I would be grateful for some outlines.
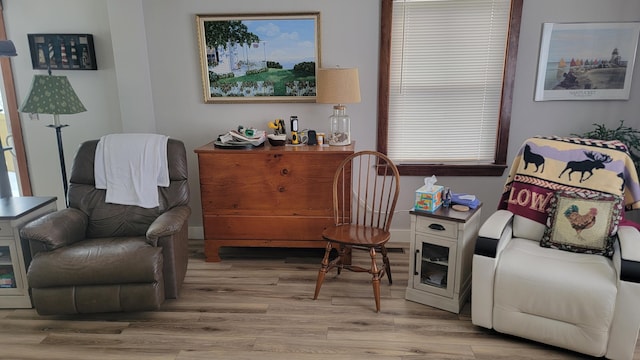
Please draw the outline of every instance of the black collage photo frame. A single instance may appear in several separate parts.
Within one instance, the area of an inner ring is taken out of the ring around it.
[[[29,45],[33,69],[56,70],[97,70],[97,66],[93,38],[92,34],[28,34]]]

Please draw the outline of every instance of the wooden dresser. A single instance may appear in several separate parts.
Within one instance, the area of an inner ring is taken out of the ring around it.
[[[334,172],[341,161],[354,152],[354,144],[347,146],[285,146],[273,147],[267,144],[261,147],[248,150],[220,149],[209,143],[194,150],[198,156],[206,261],[220,261],[219,247],[301,247],[314,248],[326,246],[320,235],[326,226],[333,223],[332,186]]]

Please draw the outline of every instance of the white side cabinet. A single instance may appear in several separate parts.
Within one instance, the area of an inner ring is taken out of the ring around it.
[[[22,243],[19,233],[20,228],[30,221],[35,219],[45,214],[56,210],[56,197],[12,197],[0,199],[0,308],[32,308],[26,276],[26,271],[30,257],[29,244]]]
[[[411,230],[409,280],[405,295],[405,299],[446,310],[458,314],[469,297],[471,288],[471,279],[472,259],[480,221],[481,205],[476,208],[467,212],[456,211],[450,208],[440,208],[434,212],[410,211],[411,221]]]

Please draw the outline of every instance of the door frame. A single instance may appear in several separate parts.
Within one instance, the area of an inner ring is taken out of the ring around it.
[[[19,187],[21,196],[32,196],[32,190],[28,171],[27,160],[22,131],[13,76],[11,61],[9,57],[0,57],[0,65],[2,73],[4,90],[6,99],[5,109],[9,120],[10,129],[13,139],[13,146],[16,158]],[[0,0],[0,40],[7,40],[2,0]]]

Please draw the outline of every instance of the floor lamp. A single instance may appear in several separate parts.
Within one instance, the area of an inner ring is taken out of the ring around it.
[[[46,114],[52,114],[54,117],[54,123],[47,126],[56,130],[58,150],[64,191],[65,204],[69,205],[67,197],[68,187],[62,140],[61,129],[69,125],[59,123],[59,114],[74,114],[86,111],[86,109],[73,89],[66,76],[56,76],[52,75],[49,69],[49,75],[35,75],[32,82],[31,88],[26,98],[21,107],[20,111],[25,113]]]
[[[9,174],[6,163],[5,151],[13,149],[10,147],[4,148],[0,138],[0,198],[7,198],[12,197],[12,193],[11,184],[9,178]],[[0,57],[12,57],[17,55],[16,48],[11,40],[0,40]]]

